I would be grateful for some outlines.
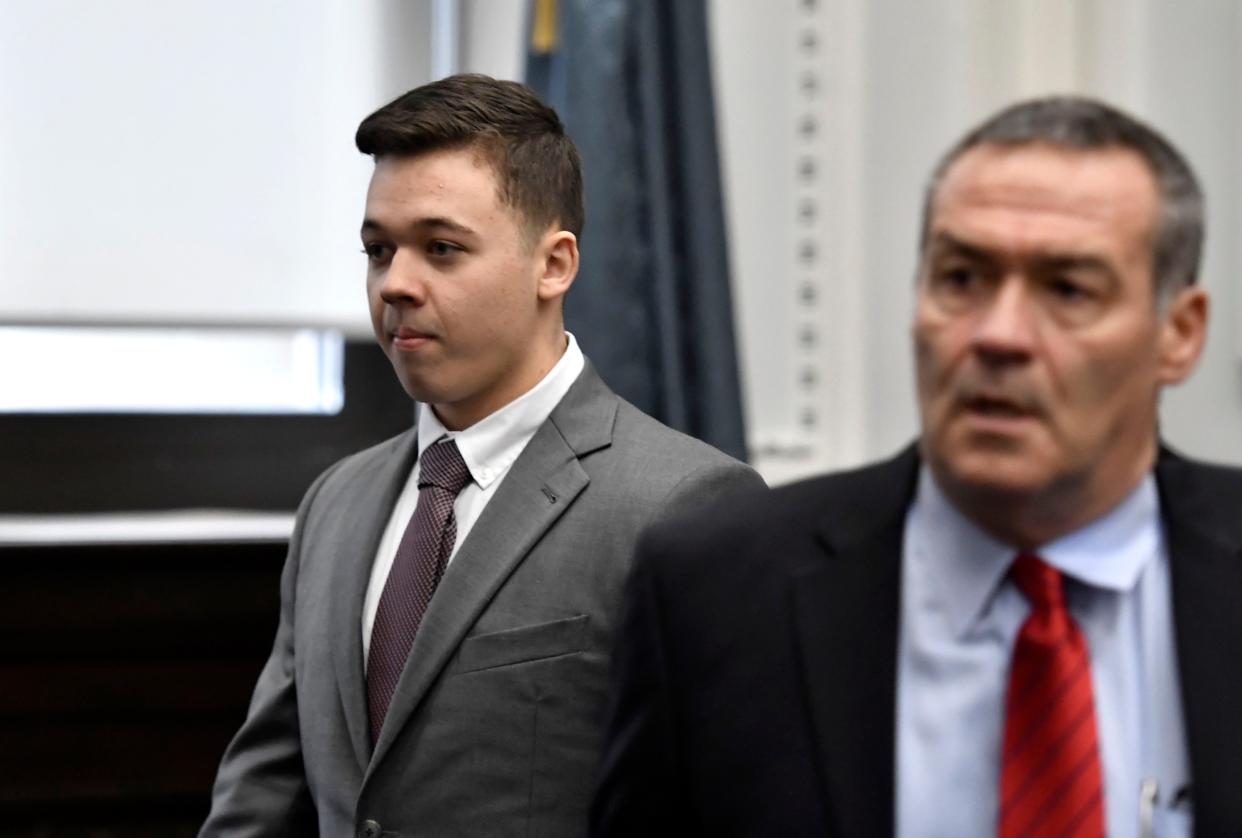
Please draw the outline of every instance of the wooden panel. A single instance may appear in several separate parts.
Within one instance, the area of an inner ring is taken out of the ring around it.
[[[254,682],[269,649],[279,608],[279,576],[286,547],[278,544],[219,544],[7,549],[0,556],[0,702],[0,836],[192,836],[207,810],[211,782],[225,746],[243,718]]]

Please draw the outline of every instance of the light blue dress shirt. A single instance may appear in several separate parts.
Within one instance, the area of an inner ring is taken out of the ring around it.
[[[1012,645],[1031,607],[1006,574],[1017,551],[991,537],[959,513],[940,492],[925,466],[905,525],[898,671],[895,812],[897,835],[954,837],[995,835],[1005,700]],[[1065,574],[1067,603],[1089,644],[1105,790],[1107,833],[1114,838],[1140,837],[1140,787],[1146,779],[1156,781],[1157,796],[1152,826],[1159,837],[1190,834],[1189,777],[1173,632],[1168,559],[1154,478],[1149,475],[1124,501],[1103,518],[1040,549],[1038,555]]]

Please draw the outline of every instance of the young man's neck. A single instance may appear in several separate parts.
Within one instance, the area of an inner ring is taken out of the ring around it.
[[[509,405],[530,391],[543,381],[564,355],[568,347],[568,336],[562,328],[559,338],[554,338],[545,349],[526,357],[520,369],[512,372],[504,378],[505,386],[483,398],[452,403],[430,405],[445,428],[452,431],[462,431]]]

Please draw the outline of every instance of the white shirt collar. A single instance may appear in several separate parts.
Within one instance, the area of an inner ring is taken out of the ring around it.
[[[417,429],[419,457],[433,443],[444,437],[455,440],[474,482],[484,489],[504,474],[539,427],[565,395],[585,367],[585,359],[572,334],[566,332],[567,346],[561,358],[539,383],[517,398],[469,427],[460,431],[449,431],[428,404],[419,404]]]
[[[998,589],[1018,550],[992,537],[957,510],[942,493],[926,465],[921,468],[915,504],[911,511],[911,533],[921,542],[912,546],[917,553],[936,563],[937,572],[932,575],[951,616],[954,634],[960,638],[980,618]],[[1122,592],[1133,588],[1147,565],[1158,553],[1161,537],[1159,502],[1154,477],[1149,472],[1138,486],[1109,513],[1084,527],[1039,548],[1039,556],[1065,574],[1090,586]]]

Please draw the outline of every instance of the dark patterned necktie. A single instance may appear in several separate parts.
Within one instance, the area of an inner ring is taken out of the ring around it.
[[[374,620],[368,657],[367,678],[368,709],[372,741],[377,741],[390,702],[422,618],[441,577],[456,540],[456,524],[453,507],[456,496],[470,480],[470,474],[454,440],[430,445],[421,456],[418,482],[419,496],[415,511],[404,533],[383,590]]]
[[[1033,554],[1018,555],[1010,573],[1033,607],[1030,615],[1023,625],[1014,646],[1006,706],[998,835],[1002,838],[1017,836],[1103,836],[1105,828],[1102,772],[1099,754],[1089,654],[1084,636],[1066,608],[1061,574]]]

